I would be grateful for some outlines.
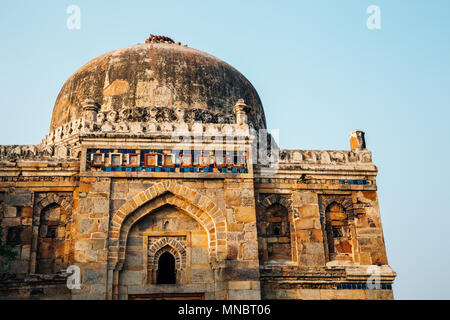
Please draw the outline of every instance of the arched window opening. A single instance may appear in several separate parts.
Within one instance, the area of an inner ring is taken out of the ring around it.
[[[326,209],[326,231],[329,260],[350,260],[352,252],[351,237],[347,214],[341,205],[333,201]]]
[[[54,203],[44,208],[40,214],[40,218],[37,248],[36,267],[36,273],[41,274],[53,274],[57,272],[62,268],[64,251],[65,226],[63,220],[64,213],[62,209],[58,204]]]
[[[282,260],[281,261],[291,260],[291,248],[290,227],[288,210],[283,206],[279,204],[273,204],[263,212],[259,222],[259,229],[260,235],[265,244],[261,247],[260,258],[264,261]]]
[[[158,265],[157,284],[176,284],[176,279],[175,260],[174,256],[170,253],[166,251],[159,258]]]

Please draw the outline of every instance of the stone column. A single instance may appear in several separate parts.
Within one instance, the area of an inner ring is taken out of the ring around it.
[[[83,118],[88,121],[94,122],[94,124],[97,120],[97,114],[100,108],[100,104],[99,104],[91,97],[89,97],[86,99],[81,103],[83,112]]]
[[[239,99],[236,104],[233,108],[233,113],[235,114],[236,120],[236,124],[241,125],[246,125],[248,124],[248,120],[247,113],[251,110],[251,106],[246,105],[243,99]]]

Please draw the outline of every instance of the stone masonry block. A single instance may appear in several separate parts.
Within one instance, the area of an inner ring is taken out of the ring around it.
[[[304,205],[300,207],[299,206],[298,211],[300,219],[311,218],[319,217],[319,213],[318,206],[316,205]]]
[[[307,191],[299,191],[292,194],[292,204],[295,206],[301,206],[309,204],[316,205],[318,204],[318,197],[316,193],[315,192]]]
[[[9,218],[15,218],[17,215],[17,208],[13,206],[7,206],[5,211],[4,213],[4,217]]]
[[[295,221],[295,225],[296,229],[300,230],[305,229],[314,229],[315,224],[314,223],[314,219],[299,219]]]
[[[14,206],[32,206],[32,193],[21,192],[17,192],[15,193],[10,193],[5,195],[4,203],[7,205]]]
[[[231,290],[250,290],[252,287],[252,281],[229,281],[228,284],[228,288]]]
[[[254,222],[256,221],[256,217],[255,208],[253,207],[238,207],[236,208],[235,209],[235,220],[241,222]]]
[[[99,198],[94,200],[93,212],[96,213],[105,213],[105,214],[109,213],[109,199]]]

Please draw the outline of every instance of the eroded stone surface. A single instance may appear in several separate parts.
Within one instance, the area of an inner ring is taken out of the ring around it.
[[[251,122],[258,128],[265,128],[265,118],[260,99],[256,91],[247,79],[235,69],[224,62],[206,53],[180,45],[163,43],[147,43],[119,49],[105,54],[89,62],[75,73],[64,85],[56,101],[50,128],[52,130],[81,116],[80,104],[89,96],[93,96],[96,101],[102,105],[101,111],[118,111],[127,105],[133,112],[135,107],[163,107],[180,108],[188,110],[208,110],[214,113],[221,113],[225,118],[232,114],[232,108],[238,99],[243,98],[253,108],[249,116]]]

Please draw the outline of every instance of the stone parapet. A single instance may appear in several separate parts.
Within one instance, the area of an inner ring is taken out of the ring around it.
[[[242,125],[223,123],[206,123],[196,122],[192,123],[163,121],[159,122],[130,122],[120,121],[116,118],[112,119],[93,122],[80,118],[57,128],[49,133],[41,142],[40,147],[66,144],[74,141],[73,137],[106,137],[110,138],[119,137],[132,137],[151,138],[160,137],[177,138],[181,136],[196,137],[200,136],[205,137],[214,137],[218,136],[225,137],[246,137],[252,135],[248,125]]]
[[[48,161],[55,162],[61,160],[67,161],[68,160],[75,160],[79,158],[79,149],[75,148],[69,148],[65,146],[56,146],[44,145],[10,145],[8,146],[4,145],[0,146],[0,163],[7,166],[8,164],[13,165],[17,162],[22,160],[26,160],[37,163],[37,162]]]
[[[345,150],[280,150],[280,164],[289,164],[293,165],[298,164],[328,164],[339,165],[343,164],[370,163],[372,162],[372,156],[370,151],[366,149],[360,150],[356,149],[351,151]]]

